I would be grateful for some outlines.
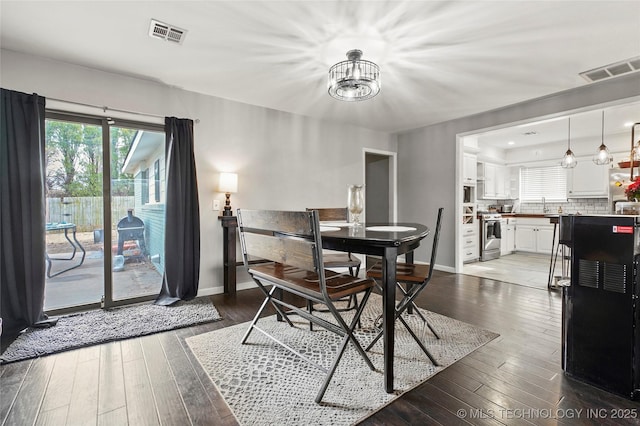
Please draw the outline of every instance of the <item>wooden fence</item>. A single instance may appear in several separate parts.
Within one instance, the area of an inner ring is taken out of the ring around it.
[[[78,232],[86,232],[103,228],[103,201],[102,197],[67,197],[63,198],[47,198],[46,203],[46,222],[59,222],[76,223]],[[134,207],[134,196],[116,196],[112,198],[112,218],[115,224],[123,217],[127,215],[127,210]]]

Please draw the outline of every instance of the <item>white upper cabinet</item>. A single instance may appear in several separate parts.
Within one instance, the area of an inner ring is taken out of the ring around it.
[[[474,154],[464,153],[463,160],[463,185],[475,185],[477,180],[477,156]]]
[[[597,165],[592,161],[591,157],[577,157],[578,164],[574,168],[568,169],[567,182],[567,198],[604,198],[608,197],[608,174],[609,166],[605,165]]]
[[[479,194],[482,199],[510,199],[511,182],[510,169],[505,166],[492,163],[479,163],[479,179],[480,183]]]

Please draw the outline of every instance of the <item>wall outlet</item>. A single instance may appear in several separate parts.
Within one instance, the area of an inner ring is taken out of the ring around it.
[[[216,200],[218,199],[214,200],[213,201],[212,206],[212,210],[217,211],[221,210],[220,209],[220,200]]]

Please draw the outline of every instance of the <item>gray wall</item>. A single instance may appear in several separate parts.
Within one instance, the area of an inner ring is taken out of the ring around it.
[[[455,268],[455,222],[456,168],[459,163],[457,156],[457,135],[529,119],[570,111],[620,100],[640,95],[640,73],[636,72],[605,81],[591,84],[496,110],[433,125],[403,133],[398,136],[398,176],[399,220],[404,221],[431,224],[435,223],[437,207],[441,206],[445,208],[445,212],[437,264],[446,267]],[[428,245],[424,243],[416,252],[416,260],[427,261]]]
[[[224,206],[224,195],[216,191],[219,175],[223,171],[239,173],[238,193],[231,195],[232,208],[302,209],[309,207],[345,206],[348,184],[361,181],[364,173],[363,150],[367,148],[396,152],[397,136],[342,124],[337,124],[191,92],[142,79],[100,71],[43,58],[2,50],[0,65],[0,83],[3,88],[38,94],[46,97],[160,116],[176,116],[200,120],[194,125],[196,162],[200,200],[202,255],[200,288],[202,294],[222,291],[222,232],[217,211],[212,211],[212,200],[219,199]],[[98,108],[93,112],[117,117],[164,123],[163,118],[149,119],[135,115],[130,116]],[[246,275],[240,275],[240,281],[248,280]]]

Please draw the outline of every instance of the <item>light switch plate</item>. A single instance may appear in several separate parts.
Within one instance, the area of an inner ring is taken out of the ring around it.
[[[219,211],[220,209],[220,200],[216,200],[218,199],[214,200],[213,201],[212,206],[212,210],[216,210]]]

